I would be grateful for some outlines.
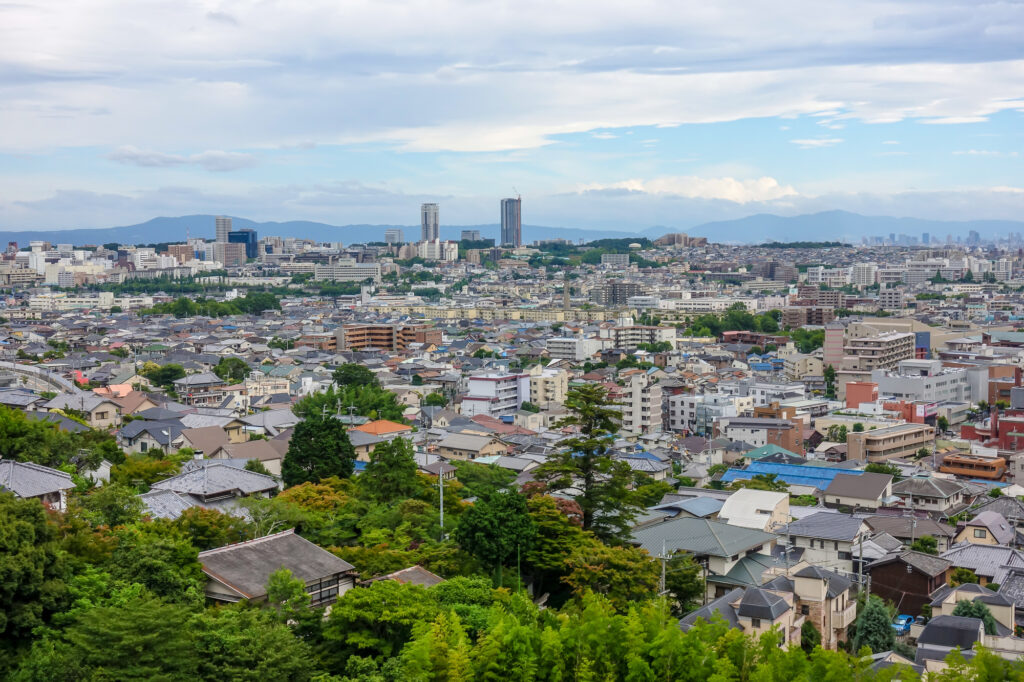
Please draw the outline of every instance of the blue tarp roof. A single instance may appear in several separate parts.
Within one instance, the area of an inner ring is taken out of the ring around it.
[[[769,463],[757,461],[752,463],[745,469],[730,469],[723,473],[722,480],[725,484],[737,480],[748,480],[759,474],[776,474],[779,479],[791,485],[813,486],[824,491],[838,474],[861,475],[861,471],[815,467],[808,467],[804,465],[773,463]]]

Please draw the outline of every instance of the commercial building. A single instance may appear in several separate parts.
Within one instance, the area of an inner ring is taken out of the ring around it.
[[[421,241],[428,242],[440,239],[439,224],[439,205],[436,203],[425,203],[421,205]]]
[[[482,239],[481,234],[479,230],[462,230],[461,232],[460,239],[463,241],[481,241]]]
[[[782,311],[781,323],[784,328],[798,328],[806,325],[819,326],[824,326],[835,319],[835,313],[834,309],[830,307],[814,306],[793,306],[784,308]]]
[[[316,264],[314,268],[314,280],[319,281],[346,281],[361,282],[369,279],[379,283],[381,276],[380,263],[359,263],[353,258],[339,258],[328,264]]]
[[[384,237],[385,243],[390,244],[399,244],[404,243],[404,232],[400,229],[386,229]]]
[[[960,368],[952,369],[943,367],[942,362],[937,360],[920,360],[913,359],[900,361],[896,371],[874,370],[871,375],[872,382],[877,384],[880,396],[915,401],[935,402],[972,400],[970,380],[968,370]],[[984,399],[979,396],[975,399]]]
[[[256,231],[252,229],[241,229],[237,231],[228,232],[228,243],[243,244],[245,251],[245,255],[247,259],[258,258],[258,237]]]
[[[232,219],[229,217],[221,216],[217,216],[215,220],[215,241],[218,243],[227,243],[229,240],[229,235],[232,230]]]
[[[522,245],[521,224],[521,198],[507,198],[501,200],[501,246],[510,246],[518,248]]]

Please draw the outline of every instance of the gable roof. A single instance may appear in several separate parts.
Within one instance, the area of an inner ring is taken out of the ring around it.
[[[383,419],[379,419],[354,427],[352,429],[378,436],[395,433],[399,433],[411,431],[411,427],[407,425]]]
[[[266,597],[266,586],[271,574],[282,568],[289,569],[294,577],[306,583],[353,570],[352,565],[294,533],[294,528],[283,532],[198,553],[205,574],[235,591],[242,597],[252,599]]]
[[[809,537],[833,540],[853,541],[857,536],[864,522],[861,518],[845,514],[840,514],[822,511],[800,519],[789,524],[788,529],[789,534],[804,537]]]
[[[155,483],[150,487],[154,489],[171,490],[180,493],[207,497],[219,494],[237,493],[243,495],[277,489],[277,481],[272,477],[230,466],[216,460],[205,460],[195,469]]]
[[[988,510],[980,513],[971,520],[966,523],[966,527],[978,527],[987,529],[992,535],[999,545],[1008,545],[1012,541],[1015,535],[1015,530],[1003,516],[996,511]]]
[[[869,564],[867,568],[871,570],[877,567],[898,561],[905,564],[909,565],[920,572],[930,577],[940,576],[953,564],[948,559],[911,550],[906,550],[887,555]]]
[[[61,471],[30,462],[19,462],[7,459],[0,459],[0,490],[6,490],[14,493],[19,498],[32,498],[63,490],[67,490],[76,487],[70,475]]]
[[[742,617],[762,619],[773,621],[791,608],[788,602],[781,596],[763,589],[751,587],[746,590],[737,609],[737,614]]]
[[[731,604],[741,597],[744,592],[743,588],[736,588],[706,605],[684,616],[679,622],[680,629],[689,630],[699,619],[709,622],[715,619],[716,615],[721,616],[731,628],[741,628],[735,611]]]
[[[762,531],[738,527],[721,522],[704,519],[688,518],[677,518],[643,528],[633,530],[633,542],[654,556],[660,553],[663,547],[670,552],[681,550],[695,554],[728,557],[743,553],[750,549],[758,547],[776,540],[776,536]]]
[[[893,477],[888,474],[864,472],[857,475],[842,473],[835,476],[824,492],[828,495],[874,500],[881,498],[892,481]]]

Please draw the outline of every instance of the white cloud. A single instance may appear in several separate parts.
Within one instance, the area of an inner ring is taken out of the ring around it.
[[[717,199],[741,204],[774,200],[799,195],[792,186],[782,185],[775,179],[770,177],[742,180],[730,177],[705,178],[692,176],[655,177],[647,180],[634,179],[608,184],[595,183],[580,186],[578,190],[582,192],[617,190],[623,190],[654,195],[672,195],[694,199]]]
[[[592,137],[603,140],[615,139],[619,136],[609,132],[597,132],[591,134]]]
[[[1008,152],[993,150],[986,150],[971,149],[967,150],[959,150],[953,151],[953,155],[974,156],[997,157],[1014,157],[1018,156],[1018,152],[1014,151],[1008,151]]]
[[[790,140],[791,143],[797,145],[803,149],[809,149],[829,147],[842,143],[844,140],[840,138],[807,138],[805,139],[798,139]]]
[[[214,150],[205,151],[201,153],[190,155],[177,155],[139,149],[129,145],[120,147],[108,155],[108,159],[116,162],[144,167],[161,168],[190,164],[199,166],[211,172],[227,172],[251,167],[257,164],[257,160],[252,154]]]

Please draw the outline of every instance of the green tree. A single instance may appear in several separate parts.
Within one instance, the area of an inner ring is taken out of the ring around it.
[[[147,454],[134,454],[128,456],[125,461],[112,467],[111,472],[111,482],[125,487],[130,487],[140,492],[147,492],[152,484],[165,479],[177,473],[180,465],[168,459],[154,457]]]
[[[187,656],[193,652],[198,662],[197,680],[235,680],[249,682],[259,682],[265,680],[293,680],[301,682],[313,678],[319,671],[310,645],[295,635],[289,626],[279,621],[271,611],[248,608],[232,607],[202,611],[189,621],[191,651],[183,652]],[[312,611],[314,617],[321,618],[320,612]]]
[[[563,579],[578,597],[589,591],[605,596],[616,609],[622,611],[628,608],[630,603],[653,597],[657,590],[659,578],[659,566],[646,551],[633,547],[616,547],[593,543],[576,551],[566,561],[568,571]]]
[[[938,555],[938,546],[936,538],[930,535],[924,535],[914,541],[910,548],[910,550],[932,555]]]
[[[323,643],[319,650],[320,659],[332,671],[339,672],[343,670],[346,659],[354,655],[383,659],[396,655],[411,636],[414,624],[432,621],[438,612],[438,607],[430,592],[418,585],[404,584],[389,580],[377,581],[365,588],[359,587],[349,590],[334,604],[323,628]]]
[[[892,476],[895,482],[902,478],[900,469],[895,464],[876,462],[868,464],[865,468],[865,472],[884,474]]]
[[[243,359],[232,357],[220,359],[217,365],[213,368],[213,372],[220,378],[231,383],[238,383],[245,379],[251,370],[248,365]]]
[[[273,475],[271,473],[261,461],[257,459],[251,459],[245,463],[244,470],[269,476]]]
[[[677,617],[681,617],[697,608],[700,604],[705,591],[705,586],[703,578],[703,568],[693,558],[690,554],[678,552],[666,563],[665,588],[671,598],[670,602],[673,614]]]
[[[857,422],[853,424],[852,431],[856,433],[862,432],[864,431],[864,427],[863,423],[859,422]]]
[[[429,406],[446,407],[448,404],[448,399],[441,393],[434,392],[427,395],[421,400],[421,406]]]
[[[954,587],[965,584],[978,584],[979,582],[978,576],[970,569],[962,567],[956,567],[950,575],[949,582],[950,586]]]
[[[173,522],[176,527],[182,531],[196,549],[203,551],[243,541],[252,538],[252,533],[246,520],[232,515],[223,513],[215,509],[206,509],[198,506],[187,509]]]
[[[178,364],[168,364],[145,372],[144,375],[153,385],[168,388],[172,386],[175,380],[182,378],[186,375],[183,367]]]
[[[80,514],[94,526],[106,526],[111,528],[136,522],[141,519],[144,505],[137,495],[137,491],[132,487],[115,483],[111,483],[94,489],[87,494],[76,498]]]
[[[500,467],[495,464],[485,464],[469,461],[452,461],[456,469],[456,479],[465,486],[466,494],[477,497],[483,497],[508,488],[517,476],[514,471]]]
[[[100,606],[83,611],[77,619],[55,638],[38,641],[24,667],[26,680],[79,679],[102,680],[176,680],[197,679],[199,660],[190,642],[189,611],[182,607],[148,598],[133,600],[121,606]],[[44,673],[44,666],[52,669]]]
[[[776,492],[787,492],[789,488],[788,484],[784,481],[778,478],[778,474],[756,474],[750,479],[737,479],[730,485],[730,489],[737,490],[743,488]]]
[[[334,382],[339,386],[379,386],[379,382],[373,372],[366,367],[362,365],[354,363],[345,363],[336,368],[332,375]]]
[[[944,433],[949,430],[949,422],[947,417],[943,416],[939,416],[936,420],[936,424],[940,432]]]
[[[521,404],[520,409],[527,412],[538,413],[541,411],[541,408],[528,401]]]
[[[981,619],[984,624],[986,634],[993,635],[997,633],[997,624],[993,615],[986,604],[979,600],[959,600],[951,615],[976,618]]]
[[[816,647],[820,646],[821,640],[821,634],[810,620],[806,620],[801,627],[801,636],[800,647],[804,652],[809,653],[813,651]]]
[[[609,455],[608,448],[621,420],[621,413],[614,408],[615,404],[609,397],[605,388],[597,384],[586,384],[569,390],[565,403],[570,415],[558,423],[559,427],[574,427],[579,433],[563,441],[564,449],[553,455],[534,471],[535,478],[546,483],[551,491],[574,489],[581,491],[575,497],[583,512],[583,529],[592,531],[603,540],[622,542],[628,536],[632,522],[640,508],[631,489],[634,477],[628,464]]]
[[[365,470],[359,478],[359,482],[368,495],[375,499],[387,502],[395,501],[414,496],[422,488],[417,474],[418,468],[414,458],[412,442],[404,438],[395,438],[390,441],[386,441],[375,446]]]
[[[111,558],[110,567],[111,575],[116,579],[145,586],[154,595],[171,600],[197,599],[201,597],[204,580],[201,566],[197,558],[198,551],[182,532],[169,523],[150,522],[121,528],[115,533],[118,543]]]
[[[529,552],[536,534],[536,528],[529,514],[525,497],[516,491],[502,491],[479,500],[462,514],[453,536],[462,548],[496,571],[498,586],[503,584],[503,568],[515,555]]]
[[[465,630],[458,615],[453,612],[440,612],[432,622],[419,624],[412,640],[402,651],[403,676],[411,680],[444,680],[450,682],[468,682],[474,679],[470,658],[470,644]]]
[[[67,569],[57,541],[57,527],[47,519],[44,507],[38,500],[30,499],[21,500],[8,493],[0,493],[0,678],[4,675],[17,653],[29,644],[34,630],[48,623],[53,614],[61,609],[67,598]]]
[[[878,597],[871,595],[855,621],[856,633],[853,645],[853,650],[858,651],[865,646],[875,653],[892,650],[895,644],[895,634],[891,624],[889,613],[883,601]]]
[[[332,476],[347,478],[353,473],[356,454],[342,422],[332,416],[322,418],[317,415],[309,415],[295,427],[282,466],[282,478],[288,487],[307,481],[316,482]]]
[[[830,364],[824,368],[824,372],[823,374],[826,385],[826,398],[836,399],[836,380],[837,374],[835,368]]]

